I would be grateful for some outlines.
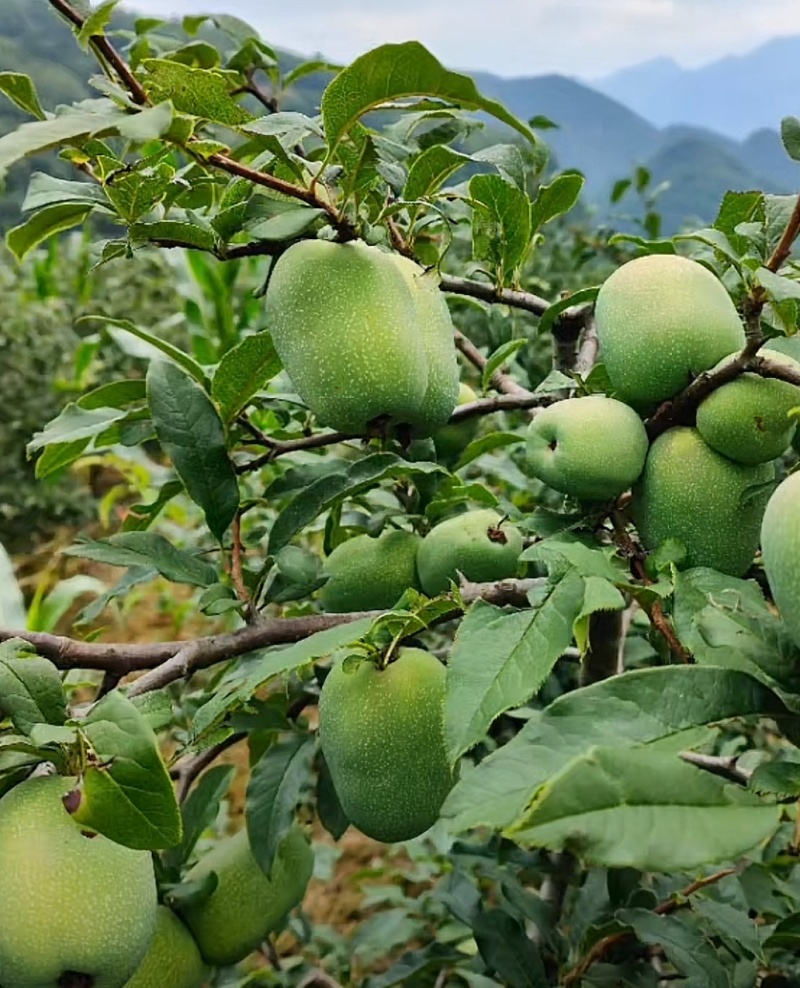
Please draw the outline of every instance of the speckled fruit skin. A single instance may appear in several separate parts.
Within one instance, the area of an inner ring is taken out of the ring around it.
[[[390,530],[375,538],[365,535],[356,536],[337,546],[325,562],[323,570],[330,578],[320,591],[320,601],[324,609],[330,612],[390,609],[408,588],[419,588],[416,566],[416,557],[421,540],[419,536],[406,531]]]
[[[480,418],[476,416],[461,422],[443,426],[432,435],[438,459],[444,463],[455,462],[464,450],[477,435],[480,425]],[[459,389],[456,407],[478,400],[478,396],[474,390],[466,384],[461,383]]]
[[[387,843],[412,839],[428,830],[438,819],[441,806],[455,779],[447,763],[443,733],[443,710],[445,687],[445,668],[430,652],[404,647],[383,671],[366,660],[353,666],[339,662],[333,667],[322,687],[319,708],[319,738],[337,795],[349,820],[368,837]]]
[[[324,425],[349,433],[364,434],[370,422],[385,416],[392,424],[409,424],[418,414],[428,387],[427,357],[419,341],[415,300],[398,265],[390,254],[360,242],[342,244],[310,239],[291,246],[275,264],[265,298],[267,325],[276,349],[296,391]]]
[[[445,298],[439,287],[439,277],[435,270],[426,271],[413,261],[400,255],[393,255],[414,297],[417,310],[417,326],[427,363],[428,376],[426,392],[421,407],[412,420],[415,437],[427,437],[447,422],[456,406],[459,393],[459,371],[454,340],[454,327]]]
[[[203,981],[205,968],[197,946],[189,931],[172,910],[162,905],[158,909],[156,930],[150,948],[131,979],[125,984],[125,988],[200,988]]]
[[[633,490],[633,517],[645,547],[652,550],[668,539],[678,540],[686,547],[686,566],[707,566],[733,576],[742,576],[750,566],[757,548],[762,517],[770,491],[766,485],[775,477],[773,464],[748,466],[729,460],[709,448],[694,428],[676,427],[659,436],[652,444],[641,479]]]
[[[712,367],[729,354],[742,348],[745,342],[744,330],[736,310],[722,283],[699,263],[676,255],[649,255],[629,261],[612,274],[600,289],[595,310],[601,359],[615,389],[625,401],[638,405],[666,400],[682,390],[695,375]]]
[[[648,439],[642,420],[628,405],[603,395],[563,400],[539,412],[529,427],[527,435],[527,458],[530,469],[536,477],[551,488],[576,498],[591,500],[608,500],[624,492],[636,481],[643,469],[648,449]]]
[[[796,645],[800,648],[800,473],[795,473],[782,481],[770,498],[764,516],[761,529],[761,542],[764,566],[773,598],[790,636]]]
[[[76,976],[83,975],[92,988],[121,988],[135,971],[150,945],[156,927],[157,909],[156,885],[151,856],[147,852],[126,848],[100,835],[87,837],[65,809],[61,798],[75,787],[75,779],[53,776],[23,781],[0,799],[0,983],[7,988],[52,988],[81,983]]]
[[[180,911],[193,935],[204,960],[211,965],[222,967],[236,964],[259,946],[281,919],[302,901],[313,870],[314,855],[307,839],[299,827],[291,830],[278,849],[270,878],[262,871],[251,852],[246,831],[242,830],[233,836],[222,840],[187,873],[187,882],[200,880],[213,871],[217,875],[218,885],[207,900]]]
[[[697,412],[696,426],[704,441],[718,452],[738,462],[749,464],[768,462],[782,455],[791,444],[796,430],[796,419],[789,418],[789,412],[800,405],[800,388],[785,381],[765,378],[753,373],[746,373],[712,392],[702,403]],[[764,347],[761,354],[800,373],[800,364],[784,354]]]
[[[515,576],[523,546],[522,537],[517,528],[508,522],[500,523],[502,516],[490,509],[467,512],[449,519],[436,526],[423,540],[417,556],[417,567],[422,589],[427,595],[432,596],[447,591],[451,579],[457,582],[459,571],[468,580],[475,582],[490,582]]]

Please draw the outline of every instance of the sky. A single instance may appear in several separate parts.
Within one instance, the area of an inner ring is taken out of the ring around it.
[[[253,24],[271,44],[305,54],[319,53],[342,63],[373,47],[389,41],[420,40],[451,68],[491,71],[502,76],[536,75],[553,72],[590,80],[655,57],[672,57],[684,67],[695,67],[724,56],[743,53],[774,37],[800,33],[800,0],[390,0],[146,0],[127,0],[125,7],[151,15],[166,16],[213,12],[233,14]]]

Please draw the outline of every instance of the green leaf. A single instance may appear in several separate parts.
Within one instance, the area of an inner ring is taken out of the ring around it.
[[[96,759],[83,772],[81,802],[74,816],[81,823],[128,847],[145,850],[158,850],[174,846],[182,838],[182,822],[172,783],[159,751],[157,738],[147,721],[132,702],[115,690],[108,694],[93,706],[80,727]]]
[[[217,241],[213,231],[194,223],[175,220],[162,220],[151,222],[137,222],[132,224],[129,229],[129,237],[133,243],[144,243],[149,242],[158,244],[175,243],[187,248],[201,250],[213,253],[217,246]]]
[[[461,167],[470,162],[470,156],[456,151],[446,145],[436,145],[430,147],[414,158],[411,164],[402,197],[407,201],[423,199],[436,193],[444,182]]]
[[[781,122],[781,138],[785,149],[790,158],[796,161],[800,161],[800,119],[793,116],[787,116]]]
[[[317,220],[326,214],[323,209],[304,206],[284,210],[260,223],[248,227],[249,234],[255,239],[265,241],[286,241],[298,238]]]
[[[592,745],[628,745],[658,741],[702,725],[750,715],[780,716],[786,709],[774,693],[751,676],[739,671],[716,667],[674,666],[630,671],[565,695],[531,716],[520,733],[470,771],[464,773],[445,803],[443,814],[453,820],[452,829],[460,830],[485,825],[500,828],[516,819],[541,785],[566,767],[572,759],[584,755]]]
[[[481,95],[470,77],[449,71],[420,43],[414,41],[400,44],[387,44],[366,53],[340,72],[328,86],[323,94],[321,106],[326,135],[332,153],[345,135],[364,114],[390,101],[412,96],[430,96],[453,102],[467,109],[484,111],[516,130],[534,144],[536,139],[531,130],[500,104]]]
[[[369,631],[373,623],[372,618],[364,618],[357,621],[342,624],[314,634],[292,646],[256,653],[249,660],[240,659],[232,675],[221,683],[211,698],[198,709],[193,719],[194,739],[198,738],[212,727],[216,726],[225,715],[247,703],[258,690],[273,678],[304,666],[317,659],[330,656],[336,651],[357,641]]]
[[[525,442],[525,435],[509,432],[493,432],[474,440],[466,447],[455,466],[453,470],[458,471],[479,457],[500,448]]]
[[[206,384],[206,375],[201,366],[190,356],[166,341],[126,319],[117,319],[99,315],[92,315],[79,318],[76,322],[78,326],[93,322],[97,322],[106,327],[110,327],[109,332],[120,330],[144,342],[155,352],[163,353],[177,364],[185,369],[193,378],[201,384]]]
[[[526,258],[532,236],[530,199],[525,193],[499,175],[474,175],[469,184],[470,197],[473,201],[473,256],[488,263],[500,284],[505,285],[515,280],[517,270]]]
[[[117,173],[105,183],[104,188],[108,199],[120,217],[128,224],[135,224],[137,220],[149,213],[164,200],[174,175],[174,169],[168,164],[163,162],[153,168]]]
[[[174,109],[172,103],[166,102],[126,115],[120,122],[118,128],[120,136],[135,142],[145,142],[163,137],[173,124]]]
[[[473,927],[474,937],[480,953],[487,967],[496,973],[509,988],[548,988],[549,983],[538,948],[526,935],[521,923],[502,909],[490,909],[476,916]]]
[[[782,760],[777,759],[759,764],[748,781],[748,786],[752,791],[763,794],[770,793],[782,797],[795,797],[800,796],[800,761],[788,759]]]
[[[321,750],[318,753],[318,762],[316,804],[317,814],[320,822],[327,832],[333,837],[334,841],[338,841],[349,827],[349,821],[342,807],[335,789],[328,765]]]
[[[170,582],[202,587],[207,587],[217,582],[218,574],[215,568],[196,556],[178,549],[163,536],[152,532],[133,531],[118,533],[102,540],[86,539],[63,550],[64,555],[89,559],[109,565],[121,567],[143,567],[154,569]]]
[[[444,469],[432,463],[422,463],[412,464],[391,453],[375,453],[346,466],[343,470],[324,476],[301,491],[283,508],[272,527],[269,540],[269,554],[274,555],[321,513],[346,497],[351,497],[387,478],[405,474],[427,474],[437,472],[445,473]]]
[[[43,598],[37,593],[30,605],[28,619],[28,629],[34,631],[53,632],[61,620],[73,606],[78,599],[88,594],[94,596],[105,591],[105,584],[97,578],[84,574],[77,574],[59,581]]]
[[[213,404],[202,387],[174,363],[167,361],[153,361],[147,373],[148,398],[154,424],[159,440],[172,462],[189,495],[204,511],[209,530],[221,542],[239,507],[239,490],[236,474],[227,452],[225,429]]]
[[[46,117],[38,96],[35,85],[31,78],[24,74],[13,72],[0,72],[0,92],[5,95],[22,110],[41,120]]]
[[[670,754],[645,746],[629,748],[593,747],[544,784],[521,819],[505,831],[519,844],[571,850],[589,863],[614,868],[632,867],[645,871],[670,872],[691,871],[704,865],[734,859],[751,851],[774,832],[780,820],[781,807],[761,802],[757,797]]]
[[[255,858],[264,873],[269,875],[279,846],[293,825],[297,806],[302,792],[311,782],[311,766],[315,744],[313,738],[303,735],[294,735],[269,747],[252,769],[246,793],[246,820],[250,844]]]
[[[42,432],[35,433],[27,448],[28,455],[44,447],[59,444],[70,444],[82,439],[92,439],[103,433],[111,425],[126,417],[128,413],[125,409],[104,407],[88,409],[82,408],[76,403],[69,403],[56,418],[48,423]]]
[[[11,639],[0,645],[0,710],[10,718],[15,730],[28,735],[37,724],[63,725],[67,718],[66,698],[63,691],[59,672],[50,661],[37,655],[30,644],[20,639]]]
[[[599,286],[595,286],[578,290],[565,297],[558,300],[550,305],[541,316],[538,327],[540,334],[550,333],[560,314],[575,305],[587,304],[595,300],[599,291]]]
[[[434,940],[433,942],[420,949],[404,953],[389,969],[366,980],[362,988],[391,988],[398,985],[405,985],[409,986],[421,983],[417,977],[427,971],[439,970],[445,967],[456,966],[459,961],[463,961],[464,955],[453,948]]]
[[[231,423],[247,405],[251,398],[281,371],[281,363],[269,333],[262,332],[245,338],[225,354],[213,377],[211,389],[212,399],[216,402],[224,422]]]
[[[108,202],[102,188],[87,181],[72,181],[35,171],[29,181],[26,195],[21,208],[22,212],[33,212],[49,206],[68,203],[88,206],[107,207]]]
[[[87,109],[70,111],[57,116],[24,124],[0,138],[0,180],[10,166],[28,155],[37,154],[62,144],[94,135],[100,136],[115,132],[125,113],[109,100],[94,101],[102,105],[102,113]]]
[[[331,73],[341,72],[342,66],[337,64],[322,60],[312,60],[298,65],[284,76],[282,83],[284,91],[288,90],[290,86],[309,75],[320,72]]]
[[[584,593],[583,580],[571,569],[548,589],[547,597],[535,608],[512,613],[481,601],[472,605],[460,626],[448,662],[445,707],[445,740],[451,763],[482,739],[495,718],[510,708],[522,705],[538,690],[572,639],[573,623],[580,610]]]
[[[528,171],[538,172],[547,164],[548,152],[546,145],[537,139],[537,145],[532,148],[515,144],[500,144],[476,151],[472,156],[474,161],[487,163],[493,165],[504,179],[523,191],[527,189]]]
[[[217,765],[204,772],[181,807],[183,834],[180,844],[168,850],[164,856],[165,863],[168,867],[177,868],[184,864],[190,857],[198,841],[205,831],[213,825],[218,816],[221,802],[227,793],[236,773],[236,767],[231,765]]]
[[[218,70],[196,68],[166,59],[149,58],[143,60],[142,64],[148,74],[143,83],[148,94],[154,102],[170,101],[179,112],[234,127],[248,122],[253,119],[251,114],[238,104],[232,93],[240,86],[239,75]]]
[[[103,35],[112,15],[114,9],[121,0],[107,0],[94,9],[84,21],[82,26],[77,33],[78,44],[85,50],[89,49],[90,42],[93,36]]]
[[[495,372],[502,369],[507,362],[520,350],[529,344],[529,339],[511,339],[496,349],[489,357],[482,373],[482,388],[487,389]]]
[[[616,914],[619,921],[631,927],[637,937],[642,943],[662,948],[668,960],[680,973],[690,977],[695,984],[710,988],[730,988],[729,974],[718,958],[716,951],[701,933],[681,916],[659,915],[648,909],[636,908],[621,910]]]
[[[536,232],[545,224],[556,217],[570,211],[577,202],[584,184],[584,176],[569,173],[561,175],[548,185],[541,186],[531,208],[531,224],[532,232]]]
[[[146,401],[146,388],[145,381],[140,379],[130,379],[126,380],[113,381],[98,387],[81,396],[76,403],[81,409],[122,408],[132,403]]]

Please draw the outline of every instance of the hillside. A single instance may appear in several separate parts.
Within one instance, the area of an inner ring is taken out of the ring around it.
[[[800,36],[790,36],[772,40],[743,55],[729,56],[696,69],[684,69],[670,59],[651,60],[591,82],[592,86],[612,98],[616,99],[660,128],[677,122],[713,129],[741,141],[756,130],[777,127],[782,116],[799,113],[797,93],[800,89]]]
[[[523,119],[544,114],[560,126],[545,133],[559,167],[578,168],[587,175],[586,200],[604,210],[612,184],[641,164],[650,167],[657,179],[674,183],[664,199],[665,232],[676,230],[686,218],[711,219],[726,188],[757,188],[784,193],[800,187],[800,167],[786,157],[775,129],[760,127],[742,141],[696,124],[689,111],[679,124],[660,128],[651,121],[656,98],[665,99],[686,83],[686,73],[670,60],[658,60],[620,73],[603,82],[604,93],[576,80],[557,75],[507,79],[481,72],[473,75],[484,94],[497,98]],[[44,106],[49,109],[91,93],[86,80],[95,70],[93,62],[71,39],[69,29],[53,14],[45,0],[0,0],[0,65],[5,70],[26,71],[35,78]],[[18,221],[20,200],[30,171],[44,164],[34,160],[12,171],[7,195],[0,202],[0,229]],[[284,100],[284,108],[316,113],[324,80],[317,74],[304,77]],[[720,103],[719,130],[740,110],[737,101],[720,88],[706,93],[706,104]],[[786,39],[776,44],[774,72],[795,73],[795,67],[786,68],[786,54],[793,40],[798,43],[797,74],[800,89],[800,39]],[[14,107],[0,96],[0,133],[6,133],[23,118]],[[46,166],[64,176],[70,175],[67,164],[50,158]],[[116,28],[132,28],[132,16],[120,12],[113,23]],[[297,56],[280,53],[287,69],[297,62]],[[628,108],[646,103],[647,113]],[[723,72],[725,65],[717,62],[715,72]],[[495,139],[496,130],[484,139]]]

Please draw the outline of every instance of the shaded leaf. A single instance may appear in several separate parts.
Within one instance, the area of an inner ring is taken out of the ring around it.
[[[15,729],[22,734],[29,734],[37,724],[63,725],[67,718],[66,700],[57,668],[48,660],[36,654],[31,645],[20,639],[10,639],[0,645],[0,710],[10,718]]]
[[[211,396],[218,406],[223,420],[229,424],[246,406],[252,397],[266,385],[281,369],[281,364],[270,335],[266,331],[247,337],[226,353],[215,373],[212,381]]]
[[[151,532],[122,532],[101,540],[86,539],[62,551],[65,555],[89,559],[112,566],[139,567],[155,570],[171,582],[201,587],[209,586],[218,581],[218,574],[215,568],[197,556],[176,548],[164,536]]]

